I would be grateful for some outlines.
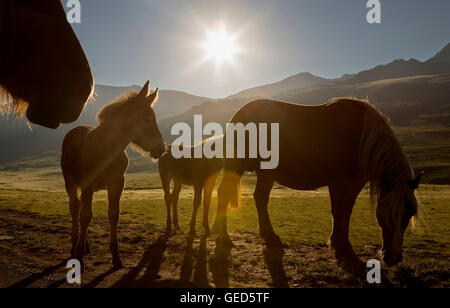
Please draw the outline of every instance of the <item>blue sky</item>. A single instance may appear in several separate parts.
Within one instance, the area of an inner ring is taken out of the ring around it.
[[[91,62],[97,83],[112,85],[141,84],[149,78],[153,85],[165,89],[182,90],[193,94],[211,97],[223,97],[253,86],[276,81],[300,72],[309,72],[324,77],[338,77],[346,73],[353,73],[400,58],[426,60],[450,42],[450,0],[381,0],[382,10],[382,25],[369,25],[366,20],[366,0],[133,0],[80,0],[82,7],[82,24],[73,26]],[[228,33],[237,35],[236,41],[242,51],[233,57],[233,64],[224,64],[219,70],[213,61],[201,61],[206,53],[200,45],[206,38],[206,30],[214,28],[218,23],[225,25]]]

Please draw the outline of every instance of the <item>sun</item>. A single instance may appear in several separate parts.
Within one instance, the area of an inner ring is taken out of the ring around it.
[[[206,51],[206,58],[210,60],[215,60],[217,65],[221,65],[224,63],[233,63],[233,59],[235,54],[238,50],[237,42],[236,41],[236,37],[227,33],[224,27],[223,27],[218,30],[214,31],[208,31],[206,40],[203,45],[203,46]]]

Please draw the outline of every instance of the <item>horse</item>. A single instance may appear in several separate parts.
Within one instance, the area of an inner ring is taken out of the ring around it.
[[[62,150],[61,165],[64,177],[66,190],[69,196],[69,205],[72,218],[72,246],[71,257],[83,263],[83,257],[91,252],[87,243],[87,232],[93,214],[92,209],[93,194],[98,191],[104,189],[108,190],[109,211],[108,215],[110,227],[110,251],[113,257],[113,267],[122,268],[122,262],[119,256],[117,235],[120,209],[120,200],[125,184],[125,173],[128,167],[128,159],[125,151],[130,144],[142,153],[149,153],[152,158],[159,159],[165,150],[164,143],[156,119],[153,107],[158,98],[158,89],[150,95],[149,82],[147,82],[140,92],[132,91],[121,96],[111,103],[103,107],[97,115],[99,127],[81,126],[70,131],[65,137]]]
[[[203,193],[203,225],[206,237],[210,236],[209,217],[209,209],[213,192],[217,178],[223,167],[223,159],[219,158],[214,158],[210,159],[204,157],[198,159],[192,158],[185,158],[175,159],[172,154],[172,146],[169,146],[158,162],[159,172],[165,196],[164,197],[167,209],[167,232],[170,233],[172,225],[171,210],[173,210],[173,224],[176,230],[180,230],[178,219],[178,211],[177,211],[179,196],[183,185],[194,186],[193,212],[190,224],[190,234],[195,236],[196,228],[197,213],[201,203]],[[190,147],[191,157],[194,157],[195,147]],[[174,183],[174,188],[171,194],[171,186],[172,180]],[[200,146],[203,147],[207,140],[204,140]]]
[[[85,105],[91,98],[94,87],[94,82],[90,66],[82,47],[70,25],[67,21],[66,14],[60,0],[33,1],[13,0],[0,0],[0,57],[1,61],[0,78],[0,113],[7,112],[12,112],[19,117],[25,114],[31,123],[54,129],[58,128],[63,123],[72,123],[78,119]]]
[[[214,227],[218,234],[217,243],[225,247],[232,247],[232,243],[227,231],[226,219],[227,205],[233,200],[238,200],[240,180],[244,172],[252,171],[257,173],[257,182],[254,194],[254,198],[258,214],[260,234],[268,247],[281,247],[281,241],[274,231],[268,213],[268,204],[271,191],[275,182],[294,190],[314,190],[328,186],[332,207],[333,228],[329,244],[340,264],[350,271],[365,268],[355,253],[349,240],[349,227],[351,215],[356,199],[367,183],[370,183],[370,194],[373,205],[377,204],[376,216],[382,231],[383,243],[382,251],[385,263],[390,267],[401,263],[404,232],[411,221],[418,222],[420,208],[415,193],[423,174],[416,177],[386,117],[368,102],[347,98],[338,98],[319,106],[304,106],[269,100],[254,101],[243,107],[232,119],[230,123],[279,123],[279,150],[280,158],[278,168],[271,170],[262,170],[259,166],[261,159],[226,159],[224,169],[224,178],[218,190],[218,210]]]

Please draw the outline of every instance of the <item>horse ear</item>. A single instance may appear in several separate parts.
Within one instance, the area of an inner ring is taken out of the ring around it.
[[[147,97],[147,100],[146,100],[151,107],[155,107],[154,106],[156,103],[159,97],[159,88],[157,88],[152,94]]]
[[[147,81],[141,90],[138,95],[139,97],[144,98],[148,96],[149,94],[149,89],[150,83],[151,82]]]
[[[425,173],[426,172],[421,172],[414,180],[409,183],[409,186],[413,191],[418,189],[423,176]]]

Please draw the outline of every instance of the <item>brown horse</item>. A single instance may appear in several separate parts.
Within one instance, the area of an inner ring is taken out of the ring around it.
[[[280,238],[275,234],[268,213],[269,196],[275,182],[287,187],[298,190],[313,190],[323,187],[329,187],[332,205],[333,229],[329,244],[335,251],[335,257],[350,269],[361,269],[362,263],[356,256],[349,241],[349,225],[352,212],[356,199],[366,184],[370,182],[372,199],[378,203],[377,218],[382,229],[384,262],[389,266],[397,265],[402,259],[403,236],[410,220],[418,215],[418,204],[414,192],[418,188],[421,176],[415,178],[412,170],[386,118],[368,103],[351,99],[336,99],[324,105],[311,107],[266,100],[255,101],[242,108],[232,119],[231,123],[280,123],[279,143],[280,159],[278,167],[273,170],[262,170],[258,167],[260,160],[230,159],[226,160],[224,170],[225,175],[218,192],[219,201],[215,227],[219,235],[218,244],[231,244],[226,227],[226,217],[227,205],[237,196],[241,176],[246,171],[255,171],[257,175],[257,183],[254,197],[258,213],[260,233],[268,245],[280,245]]]
[[[0,0],[0,59],[1,63],[0,74],[0,111],[12,111],[19,116],[26,112],[27,117],[30,122],[50,128],[57,128],[62,123],[71,123],[78,119],[85,105],[92,95],[94,82],[89,64],[84,52],[73,30],[67,21],[66,14],[60,0],[48,0],[44,1],[36,0],[27,1],[21,0]]]
[[[190,232],[194,236],[197,217],[197,213],[201,203],[203,194],[203,225],[206,236],[210,236],[209,217],[209,209],[213,192],[217,178],[223,167],[223,159],[218,158],[208,159],[204,157],[200,159],[188,158],[175,159],[172,155],[171,150],[171,146],[169,146],[167,152],[159,159],[159,171],[165,196],[165,201],[167,208],[167,231],[170,232],[172,224],[171,211],[173,209],[173,223],[176,230],[180,230],[178,219],[178,211],[177,211],[179,196],[183,185],[194,186],[194,192],[193,211],[190,226]],[[194,148],[191,148],[191,157],[194,157]],[[172,180],[174,183],[174,188],[171,194],[171,186]],[[200,146],[204,146],[205,141]]]
[[[113,256],[113,264],[116,268],[123,266],[118,253],[117,231],[120,211],[119,204],[125,181],[124,175],[128,167],[128,159],[125,151],[130,143],[144,152],[149,152],[153,158],[159,158],[165,150],[163,140],[157,124],[153,107],[158,98],[158,90],[149,95],[149,84],[148,81],[140,92],[131,92],[120,97],[116,101],[105,106],[99,113],[97,117],[99,124],[97,128],[85,126],[81,126],[70,131],[65,138],[63,145],[61,164],[67,192],[69,196],[73,227],[72,238],[72,257],[82,262],[83,256],[90,252],[87,243],[87,234],[92,215],[92,200],[94,192],[103,189],[108,189],[110,234],[110,250]]]

